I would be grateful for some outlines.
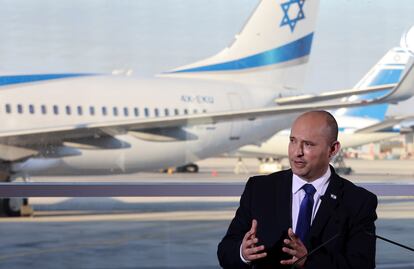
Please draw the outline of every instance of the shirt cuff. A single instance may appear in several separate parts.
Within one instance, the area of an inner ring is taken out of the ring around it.
[[[250,264],[251,262],[244,259],[243,255],[242,254],[242,245],[240,245],[240,257],[242,261],[246,264]]]

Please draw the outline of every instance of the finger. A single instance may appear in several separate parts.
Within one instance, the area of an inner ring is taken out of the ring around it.
[[[284,265],[291,265],[298,259],[292,259],[288,260],[281,260],[280,263]]]
[[[253,219],[252,222],[251,230],[250,230],[252,234],[256,234],[257,226],[257,220],[255,219]]]
[[[256,243],[258,243],[253,240],[248,240],[242,243],[244,249],[250,249],[256,246],[255,245]]]
[[[247,257],[247,260],[251,261],[263,258],[267,256],[267,254],[268,253],[265,252],[261,253],[250,255]]]
[[[252,255],[260,254],[259,252],[263,251],[264,250],[264,246],[262,245],[257,247],[246,249],[243,253],[243,255],[248,257]]]
[[[243,241],[246,241],[252,238],[255,238],[253,237],[252,236],[252,230],[249,230],[245,235],[243,239]]]
[[[292,241],[288,239],[284,239],[283,243],[287,246],[288,246],[292,248],[293,248],[293,241]]]
[[[256,246],[254,245],[258,243],[258,238],[254,238],[252,239],[247,240],[245,244],[247,248],[250,248]]]
[[[247,241],[248,239],[256,237],[255,236],[257,224],[257,222],[254,218],[252,221],[252,225],[250,230],[246,233],[243,239],[243,241]]]
[[[289,237],[291,240],[290,246],[293,248],[297,248],[305,246],[304,245],[299,237],[295,234],[295,232],[294,234],[292,229],[289,229],[288,233]]]
[[[261,252],[265,249],[263,245],[256,247],[247,249],[242,252],[243,257],[244,257],[248,260],[250,260],[257,255],[261,254],[263,254],[259,252]]]
[[[251,250],[251,254],[257,254],[259,252],[263,251],[265,249],[263,245],[255,247],[254,247],[249,250]]]
[[[288,233],[289,238],[293,241],[295,241],[299,239],[299,237],[294,233],[292,228],[289,228]]]
[[[284,252],[292,256],[296,256],[297,254],[297,250],[288,248],[287,247],[283,247],[282,250]]]

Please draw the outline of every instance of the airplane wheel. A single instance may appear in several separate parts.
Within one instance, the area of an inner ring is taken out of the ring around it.
[[[192,163],[182,166],[176,168],[176,172],[187,173],[198,173],[199,169],[198,165]]]
[[[338,174],[349,175],[352,173],[352,168],[350,167],[336,167],[335,170]]]
[[[28,199],[26,198],[5,198],[1,200],[2,208],[5,215],[8,216],[14,217],[17,216],[21,216],[21,207],[28,204]]]
[[[190,165],[186,165],[186,168],[187,172],[192,173],[198,173],[199,169],[198,165],[194,164],[188,164]]]

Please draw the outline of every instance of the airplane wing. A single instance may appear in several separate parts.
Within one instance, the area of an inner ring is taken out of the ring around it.
[[[309,94],[305,95],[286,97],[278,98],[273,101],[279,105],[286,105],[306,103],[313,102],[318,102],[328,100],[336,99],[344,97],[347,97],[351,95],[358,95],[375,92],[386,90],[390,90],[398,84],[387,84],[385,85],[373,86],[364,88],[329,91],[316,95]]]
[[[356,129],[355,133],[369,133],[381,131],[386,129],[391,128],[396,125],[401,123],[403,121],[409,120],[413,120],[414,118],[414,116],[402,116],[400,117],[393,117],[385,120],[376,124],[371,125],[357,130]]]
[[[146,133],[152,135],[157,134],[157,130],[165,129],[168,130],[169,128],[177,130],[183,127],[207,124],[212,124],[234,120],[254,120],[258,118],[293,113],[300,113],[306,111],[320,109],[334,109],[344,107],[351,107],[381,103],[401,101],[412,97],[411,89],[414,84],[414,75],[413,64],[401,80],[399,84],[388,93],[382,96],[368,100],[360,100],[348,102],[312,103],[285,105],[256,109],[251,109],[235,111],[228,111],[182,116],[164,117],[144,119],[136,119],[108,122],[96,122],[86,123],[79,125],[59,126],[51,128],[44,128],[6,132],[0,132],[0,144],[6,147],[14,147],[5,151],[18,150],[22,156],[29,156],[35,154],[39,145],[57,145],[67,142],[77,143],[102,149],[115,147],[107,143],[95,144],[91,145],[88,138],[114,137],[116,135],[131,133],[133,134]],[[16,156],[10,157],[3,154],[0,158],[6,160],[16,159]],[[118,146],[123,147],[127,146],[118,140]],[[168,138],[168,132],[160,135]]]
[[[233,155],[237,156],[250,157],[255,157],[268,158],[266,157],[280,158],[287,157],[288,153],[288,146],[290,138],[289,135],[281,135],[277,134],[270,139],[259,146],[253,145],[248,145],[244,146],[237,150]],[[385,132],[359,133],[344,133],[340,132],[338,135],[338,139],[341,144],[341,148],[350,148],[355,147],[369,143],[372,143],[388,139],[399,136],[399,133]]]

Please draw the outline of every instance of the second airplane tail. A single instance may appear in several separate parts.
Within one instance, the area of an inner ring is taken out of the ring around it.
[[[303,68],[308,59],[310,53],[316,22],[316,16],[318,8],[319,0],[262,0],[240,33],[236,36],[234,41],[231,45],[212,57],[177,68],[162,75],[178,77],[216,79],[233,81],[251,84],[257,84],[273,88],[277,87],[294,88],[302,86],[296,85],[299,80],[303,83],[305,74]],[[298,67],[303,67],[293,74],[293,70]]]
[[[411,58],[409,53],[405,48],[395,47],[387,52],[378,63],[374,65],[368,73],[356,84],[354,88],[358,89],[376,86],[380,86],[390,84],[399,83],[406,68],[407,64],[409,64]],[[379,104],[370,106],[351,108],[342,108],[334,111],[334,116],[347,116],[374,119],[380,121],[384,120],[389,104]],[[351,101],[367,99],[371,99],[383,96],[388,90],[375,92],[361,95],[354,95],[345,99]]]

